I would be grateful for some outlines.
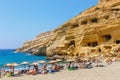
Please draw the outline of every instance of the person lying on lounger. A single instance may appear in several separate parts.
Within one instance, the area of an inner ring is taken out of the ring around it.
[[[31,69],[33,70],[30,70],[26,73],[29,74],[36,75],[37,73],[36,69]]]

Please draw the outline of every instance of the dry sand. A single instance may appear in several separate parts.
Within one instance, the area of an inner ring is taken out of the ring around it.
[[[19,77],[8,77],[0,78],[0,80],[120,80],[120,62],[115,62],[111,65],[106,65],[106,67],[95,67],[91,69],[83,69],[71,71],[65,70],[60,71],[62,72],[57,72],[54,74],[49,74],[43,75],[45,74],[31,75],[23,75]]]

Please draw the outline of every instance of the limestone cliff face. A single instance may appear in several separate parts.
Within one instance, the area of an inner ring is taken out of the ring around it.
[[[94,54],[95,53],[101,52],[105,54],[106,53],[112,52],[114,46],[118,46],[116,45],[120,43],[120,0],[100,0],[97,5],[92,7],[76,16],[65,23],[59,27],[54,30],[49,32],[43,33],[39,35],[33,40],[29,41],[24,44],[22,48],[17,49],[17,51],[28,52],[38,55],[45,53],[49,56],[57,55],[64,56],[69,56],[73,57],[76,56],[80,56],[84,55],[85,56],[92,52]]]
[[[46,55],[46,50],[51,40],[52,40],[56,37],[54,35],[56,34],[53,34],[53,31],[48,31],[50,32],[47,32],[37,35],[37,37],[33,40],[25,42],[21,48],[16,49],[17,52],[26,52],[31,53],[35,55]]]

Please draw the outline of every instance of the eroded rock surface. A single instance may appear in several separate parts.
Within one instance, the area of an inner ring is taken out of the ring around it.
[[[20,48],[15,51],[26,52],[30,52],[33,54],[38,55],[45,54],[45,52],[47,56],[52,56],[56,55],[70,57],[74,57],[78,56],[78,57],[91,55],[94,54],[100,53],[105,54],[102,56],[107,56],[109,55],[105,53],[111,53],[109,56],[113,56],[112,55],[112,52],[115,47],[119,47],[120,39],[120,0],[100,0],[97,5],[92,7],[85,11],[79,14],[75,17],[71,19],[62,25],[55,29],[55,30],[40,34],[35,39],[24,43],[23,47]]]

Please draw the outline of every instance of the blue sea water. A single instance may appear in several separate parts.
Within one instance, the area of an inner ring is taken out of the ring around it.
[[[0,49],[0,68],[7,63],[11,63],[15,62],[19,64],[24,61],[31,62],[29,63],[33,62],[36,62],[40,60],[46,60],[46,56],[35,56],[30,54],[24,53],[15,53],[13,49]]]

